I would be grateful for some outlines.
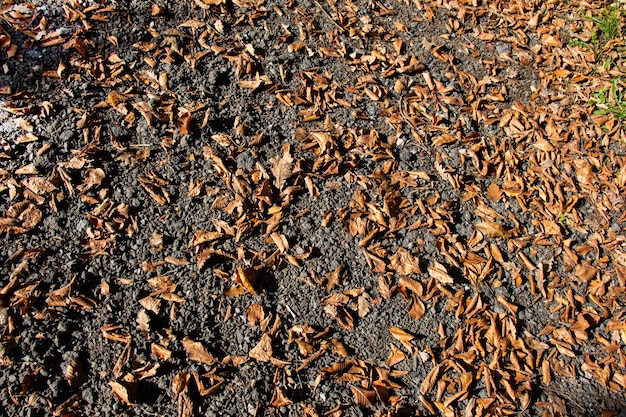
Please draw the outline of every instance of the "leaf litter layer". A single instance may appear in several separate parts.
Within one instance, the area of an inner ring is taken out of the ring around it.
[[[623,3],[411,1],[403,2],[193,0],[188,2],[72,2],[44,5],[6,1],[0,6],[2,62],[0,226],[3,240],[0,288],[2,404],[9,415],[193,415],[442,415],[447,416],[534,415],[618,415],[626,387],[626,272],[624,187],[626,183],[623,128],[624,8]]]

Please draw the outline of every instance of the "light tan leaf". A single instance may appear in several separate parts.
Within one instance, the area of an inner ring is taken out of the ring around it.
[[[487,221],[483,221],[485,222],[480,222],[475,225],[475,228],[481,232],[486,236],[491,238],[495,238],[499,237],[506,238],[510,236],[509,232],[500,224],[495,222]]]
[[[152,343],[151,346],[151,353],[158,359],[162,361],[169,360],[171,357],[172,352],[168,349],[165,347],[161,345],[156,343]]]
[[[279,158],[278,156],[273,157],[270,161],[272,165],[271,171],[274,177],[274,185],[278,190],[282,190],[288,178],[292,176],[293,159],[290,153],[290,145],[286,143],[283,147],[283,156]]]
[[[38,174],[38,170],[37,169],[33,163],[29,164],[19,168],[15,171],[15,175],[34,175]]]
[[[267,334],[263,334],[258,344],[254,348],[250,350],[249,355],[250,357],[259,361],[266,362],[270,361],[273,354],[272,343],[271,337]]]
[[[390,268],[394,270],[401,275],[419,274],[421,271],[418,258],[414,256],[407,250],[401,247],[399,247],[395,254],[391,256],[390,261]]]
[[[406,359],[407,355],[403,352],[397,347],[393,344],[390,344],[391,351],[388,358],[386,363],[390,368]]]
[[[394,338],[399,341],[412,353],[415,347],[410,343],[415,337],[415,336],[402,329],[398,327],[393,327],[389,329],[389,330]]]
[[[139,330],[144,331],[142,332],[149,333],[150,331],[150,318],[147,313],[145,309],[141,309],[136,320],[138,325]]]
[[[498,302],[508,310],[514,315],[516,314],[518,310],[518,306],[512,303],[503,295],[498,295],[496,298]]]
[[[442,284],[453,284],[454,280],[448,273],[446,269],[443,265],[436,261],[432,267],[428,267],[428,271],[431,277],[434,278]]]
[[[164,259],[167,263],[178,266],[185,266],[191,264],[188,260],[171,256],[166,256]]]
[[[439,375],[440,369],[440,365],[436,365],[428,374],[425,378],[420,387],[420,391],[422,395],[426,395],[427,393],[431,391],[437,381]]]
[[[258,89],[261,85],[263,85],[264,81],[260,79],[255,79],[257,80],[243,80],[238,83],[240,87],[254,91]]]
[[[203,230],[199,230],[195,232],[189,245],[190,248],[197,246],[203,243],[210,242],[219,239],[225,235],[220,232],[214,232]]]
[[[389,281],[385,276],[379,276],[377,281],[378,285],[378,291],[381,296],[386,299],[390,299],[391,295],[391,289]]]
[[[109,386],[111,386],[113,395],[130,407],[135,405],[131,400],[131,396],[129,390],[126,386],[119,383],[115,381],[109,381]]]
[[[50,181],[43,177],[30,177],[22,181],[22,184],[31,191],[36,194],[40,195],[48,193],[53,191],[57,189]]]
[[[190,338],[186,337],[181,340],[181,344],[182,344],[189,357],[189,359],[211,365],[215,364],[217,360],[212,354],[211,355],[201,343],[192,341]]]
[[[152,250],[162,250],[163,246],[163,235],[158,233],[154,232],[149,239],[149,244]]]
[[[418,320],[425,315],[425,306],[423,302],[418,298],[414,297],[412,297],[411,306],[409,310],[409,314],[413,319]]]
[[[369,295],[365,293],[360,296],[359,296],[357,301],[358,307],[358,316],[361,318],[365,317],[369,312],[371,308],[371,303]]]

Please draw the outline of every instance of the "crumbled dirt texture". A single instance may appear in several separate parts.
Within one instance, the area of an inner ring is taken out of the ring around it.
[[[507,415],[580,416],[618,415],[626,406],[626,242],[624,133],[621,122],[589,105],[591,95],[621,76],[623,67],[596,65],[607,56],[620,63],[622,37],[600,51],[580,46],[594,35],[593,20],[609,3],[549,2],[260,0],[120,1],[2,3],[0,211],[0,401],[4,416],[258,415],[295,416],[422,415],[469,416]]]

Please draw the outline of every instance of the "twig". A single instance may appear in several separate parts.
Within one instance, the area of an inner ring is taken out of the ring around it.
[[[317,0],[314,0],[314,2],[327,18],[338,28],[339,28],[342,33],[345,32],[345,28],[344,28],[335,21],[332,17],[321,5]]]

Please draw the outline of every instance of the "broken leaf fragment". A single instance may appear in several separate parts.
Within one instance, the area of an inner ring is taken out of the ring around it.
[[[272,344],[272,339],[267,333],[263,334],[260,340],[256,346],[250,350],[249,355],[252,358],[262,362],[268,362],[272,357],[273,353]]]
[[[270,403],[271,407],[280,407],[293,404],[293,400],[289,399],[284,388],[276,387],[274,390]]]

